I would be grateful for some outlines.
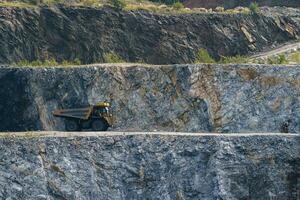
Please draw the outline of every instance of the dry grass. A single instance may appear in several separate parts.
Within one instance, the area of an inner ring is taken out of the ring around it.
[[[159,3],[149,1],[145,0],[120,0],[124,5],[124,10],[129,11],[139,10],[143,10],[156,13],[169,14],[177,14],[200,13],[208,13],[231,14],[246,14],[250,13],[248,8],[230,9],[226,10],[222,9],[212,10],[213,9],[197,8],[191,9],[183,7],[183,5],[176,4],[172,5],[167,5]],[[68,3],[64,0],[42,0],[38,1],[38,0],[34,1],[34,0],[32,4],[25,2],[21,0],[17,1],[10,1],[8,2],[0,0],[0,6],[5,7],[16,7],[23,8],[34,7],[42,5],[47,5],[49,6],[57,4],[63,4],[71,6],[83,6],[99,8],[105,5],[110,5],[109,0],[80,0],[75,3]]]
[[[262,58],[258,58],[250,60],[250,61],[254,63],[265,64],[281,65],[286,64],[300,64],[300,51],[299,51],[284,55],[286,54],[282,54],[261,59]]]
[[[296,51],[298,52],[295,52],[291,54],[288,56],[287,57],[288,62],[291,63],[300,64],[300,51]]]
[[[9,2],[4,1],[0,1],[0,7],[10,7],[25,8],[31,8],[35,7],[34,5],[27,3],[15,1]]]

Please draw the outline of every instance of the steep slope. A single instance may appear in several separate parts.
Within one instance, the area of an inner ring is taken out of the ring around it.
[[[195,55],[200,48],[206,48],[213,57],[233,55],[245,55],[260,51],[267,47],[274,46],[289,41],[297,39],[300,34],[300,15],[299,9],[291,10],[283,7],[281,11],[274,10],[267,12],[272,14],[265,15],[249,14],[232,14],[214,13],[165,15],[149,13],[144,11],[136,11],[132,12],[116,11],[110,8],[56,7],[24,8],[14,8],[0,7],[0,63],[11,63],[23,60],[49,59],[54,58],[59,61],[79,59],[84,63],[103,62],[105,53],[112,52],[120,56],[125,60],[131,62],[142,62],[155,64],[190,63],[194,61]],[[288,16],[281,15],[280,12],[289,13]]]
[[[299,101],[300,89],[300,66],[245,65],[178,65],[156,66],[129,64],[112,64],[108,65],[96,65],[61,68],[14,68],[4,67],[0,68],[0,82],[6,87],[0,87],[0,130],[20,131],[25,130],[63,130],[63,120],[54,118],[51,113],[55,108],[69,108],[93,104],[105,100],[111,101],[116,118],[115,130],[145,130],[205,132],[300,132],[300,105]]]

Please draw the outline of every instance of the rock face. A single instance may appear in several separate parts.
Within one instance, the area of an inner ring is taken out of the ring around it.
[[[128,64],[95,65],[78,67],[56,68],[14,68],[4,67],[0,68],[0,82],[6,87],[0,87],[0,131],[48,130],[64,130],[63,120],[59,118],[53,118],[51,112],[58,108],[67,108],[78,107],[106,100],[112,102],[116,120],[114,130],[147,130],[205,132],[300,132],[300,105],[299,101],[300,91],[300,66],[240,65],[182,65],[152,66]]]
[[[243,14],[185,14],[172,15],[154,14],[143,11],[121,12],[106,8],[95,9],[91,8],[57,7],[23,8],[10,8],[0,7],[0,63],[11,63],[26,60],[49,59],[53,58],[59,61],[79,59],[84,63],[103,62],[104,54],[112,52],[120,56],[128,62],[141,62],[156,64],[185,63],[192,63],[198,50],[205,47],[213,57],[236,55],[245,55],[260,51],[265,48],[295,39],[300,35],[300,15],[299,9],[282,8],[280,12],[272,8],[271,15]]]
[[[299,198],[299,164],[300,159],[299,150],[299,136],[287,134],[269,136],[263,135],[200,136],[150,135],[125,136],[57,138],[56,137],[44,138],[35,137],[11,138],[0,137],[0,175],[0,199],[7,199],[143,199],[273,199],[287,200]]]

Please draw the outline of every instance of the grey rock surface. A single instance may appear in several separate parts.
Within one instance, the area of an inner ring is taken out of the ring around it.
[[[156,64],[189,63],[194,62],[196,54],[200,48],[205,48],[213,57],[218,58],[222,56],[246,55],[261,51],[266,48],[272,47],[299,38],[300,32],[300,9],[281,8],[279,9],[267,8],[260,14],[230,14],[218,13],[180,14],[170,15],[149,13],[145,11],[138,11],[128,12],[118,11],[108,8],[60,7],[15,8],[9,7],[0,7],[0,63],[13,63],[22,60],[55,59],[59,61],[79,59],[84,63],[104,62],[104,54],[112,52],[118,55],[128,62],[140,62]]]
[[[157,130],[162,131],[213,132],[235,133],[240,132],[285,132],[300,133],[300,127],[300,66],[244,65],[179,65],[157,66],[130,64],[112,64],[108,65],[94,65],[77,67],[45,68],[14,68],[4,67],[0,68],[0,82],[5,87],[0,87],[0,131],[48,130],[64,130],[64,121],[60,118],[54,118],[51,113],[55,109],[64,108],[81,107],[101,101],[111,101],[116,119],[114,130],[151,131]]]
[[[299,199],[299,164],[300,159],[299,142],[299,135],[284,134],[280,135],[197,135],[185,134],[179,135],[153,135],[149,133],[138,135],[124,135],[120,133],[114,136],[100,136],[76,137],[36,137],[27,133],[21,137],[0,137],[0,199],[9,199],[115,199],[204,199],[208,200],[217,199],[249,199],[254,200],[277,199],[284,200]]]

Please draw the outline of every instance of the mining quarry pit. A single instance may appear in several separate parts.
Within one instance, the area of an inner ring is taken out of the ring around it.
[[[1,6],[0,11],[0,195],[0,199],[12,200],[25,199],[43,200],[90,199],[110,200],[121,199],[170,199],[182,200],[197,199],[212,200],[216,199],[233,200],[300,200],[300,64],[274,64],[194,64],[201,49],[205,49],[212,58],[217,60],[225,56],[251,56],[265,60],[282,53],[287,54],[299,51],[300,19],[299,8],[277,7],[261,7],[259,12],[239,13],[221,12],[164,14],[139,10],[127,11],[105,6],[97,8],[60,5],[48,6]],[[108,132],[64,132],[64,119],[54,117],[51,112],[58,109],[83,107],[107,100],[111,103],[116,121]],[[119,58],[127,64],[89,64],[107,62],[108,53]],[[66,66],[31,66],[32,63],[48,63],[53,59],[57,63],[71,62]],[[289,0],[278,5],[295,5],[296,0]],[[264,1],[268,6],[272,1]]]

